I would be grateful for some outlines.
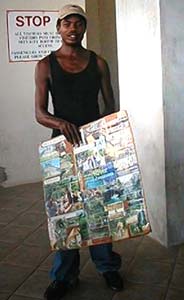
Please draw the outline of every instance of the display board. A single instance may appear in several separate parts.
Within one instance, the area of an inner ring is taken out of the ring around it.
[[[40,144],[39,149],[40,161],[43,180],[44,198],[46,211],[48,218],[48,227],[51,249],[72,249],[131,238],[149,233],[151,229],[147,213],[146,204],[140,171],[132,132],[126,111],[120,111],[112,114],[83,126],[80,129],[82,140],[81,145],[73,147],[62,135],[44,142]]]

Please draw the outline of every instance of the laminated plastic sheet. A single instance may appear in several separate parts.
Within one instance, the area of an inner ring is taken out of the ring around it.
[[[51,247],[53,250],[58,249],[72,249],[126,239],[135,237],[149,233],[151,229],[148,218],[144,193],[140,171],[132,132],[128,116],[126,111],[119,111],[83,126],[80,129],[82,140],[81,145],[73,147],[70,143],[68,143],[63,135],[57,137],[41,143],[39,147],[40,162],[43,179],[44,199],[46,212],[48,219],[48,229]]]

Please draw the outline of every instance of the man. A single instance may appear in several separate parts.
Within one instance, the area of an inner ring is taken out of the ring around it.
[[[87,17],[82,8],[76,5],[66,5],[61,9],[56,27],[62,39],[62,47],[37,63],[35,74],[36,89],[35,98],[35,102],[36,118],[39,123],[45,126],[53,129],[53,137],[64,133],[67,140],[74,145],[79,144],[81,139],[79,129],[80,126],[97,119],[101,117],[99,112],[98,99],[99,90],[101,90],[103,96],[105,107],[104,115],[114,112],[114,101],[110,78],[109,68],[105,60],[94,53],[82,47],[81,43],[86,29]],[[56,253],[52,269],[50,273],[52,281],[45,293],[45,299],[50,300],[58,300],[62,298],[70,287],[78,282],[79,268],[80,259],[79,254],[79,250],[75,250],[58,251]],[[113,290],[118,291],[122,289],[123,283],[118,271],[121,265],[121,259],[119,255],[112,251],[112,244],[103,244],[89,247],[91,257],[96,266],[98,272],[102,274],[105,279],[108,286]],[[53,116],[48,110],[48,95],[50,91],[54,110]]]

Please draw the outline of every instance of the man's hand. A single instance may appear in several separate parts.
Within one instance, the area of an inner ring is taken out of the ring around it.
[[[61,132],[72,145],[80,145],[81,137],[80,132],[77,126],[71,123],[64,120],[63,119],[60,123],[59,129]]]

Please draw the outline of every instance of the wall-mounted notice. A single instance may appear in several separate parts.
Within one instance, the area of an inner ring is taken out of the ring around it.
[[[58,15],[58,11],[22,11],[9,10],[7,13],[8,44],[9,52],[9,62],[27,61],[38,60],[49,54],[51,51],[55,50],[60,47],[61,43],[61,39],[59,35],[56,31],[56,23]]]

